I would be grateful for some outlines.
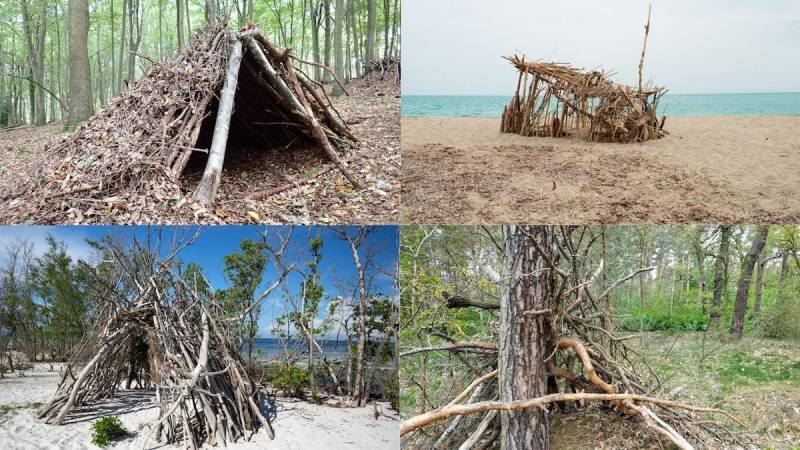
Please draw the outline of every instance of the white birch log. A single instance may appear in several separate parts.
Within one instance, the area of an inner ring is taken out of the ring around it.
[[[232,115],[240,65],[242,58],[242,44],[236,33],[232,33],[230,38],[231,48],[228,61],[228,67],[218,109],[212,142],[204,174],[196,192],[195,199],[199,202],[205,204],[211,203],[216,195],[219,186]]]

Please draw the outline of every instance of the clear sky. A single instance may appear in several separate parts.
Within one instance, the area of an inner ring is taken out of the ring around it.
[[[618,71],[617,80],[629,84],[638,83],[638,66],[648,5],[647,0],[567,1],[497,0],[403,0],[403,95],[511,95],[516,83],[515,70],[500,56],[520,52],[529,58],[569,63],[589,69],[600,66]],[[644,76],[676,93],[783,92],[800,92],[800,0],[654,0]]]
[[[214,288],[221,289],[229,286],[223,272],[225,255],[239,251],[239,243],[246,238],[259,239],[264,230],[269,230],[270,240],[276,243],[288,231],[288,227],[276,226],[204,226],[200,227],[161,227],[164,240],[200,229],[200,237],[195,243],[180,254],[182,260],[200,265]],[[303,264],[311,259],[308,247],[309,238],[320,234],[323,240],[322,259],[319,269],[321,281],[329,298],[353,296],[357,281],[350,245],[343,241],[328,227],[296,226],[285,256],[285,262]],[[147,226],[0,226],[0,264],[5,263],[5,247],[11,243],[20,240],[27,240],[34,245],[34,255],[40,255],[47,249],[46,238],[49,233],[66,244],[69,255],[75,259],[93,260],[94,254],[85,239],[98,239],[107,234],[112,233],[131,239],[134,232],[138,238],[146,237]],[[372,282],[372,293],[397,297],[394,275],[396,271],[399,243],[398,226],[380,226],[368,237],[368,245],[375,249],[374,266],[376,270],[367,274]],[[286,291],[279,287],[263,302],[260,329],[262,337],[268,337],[273,319],[282,313],[281,306]],[[269,261],[261,284],[263,288],[274,282],[278,275]],[[302,276],[295,273],[283,284],[291,293],[297,293]],[[327,298],[320,310],[324,312],[327,308]]]

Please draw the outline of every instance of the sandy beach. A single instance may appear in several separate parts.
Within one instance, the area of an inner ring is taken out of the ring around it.
[[[722,116],[716,117],[668,117],[666,129],[671,133],[661,140],[630,144],[590,143],[569,139],[523,137],[499,132],[499,119],[465,118],[402,118],[403,184],[403,219],[409,223],[494,223],[515,222],[544,223],[685,223],[707,222],[746,223],[783,223],[800,221],[800,140],[800,116]]]
[[[158,416],[157,408],[150,403],[151,391],[122,391],[117,399],[89,408],[84,408],[71,415],[63,426],[48,425],[36,418],[39,406],[48,401],[58,384],[60,365],[54,365],[51,372],[49,364],[37,364],[22,376],[17,373],[11,374],[0,380],[0,449],[35,449],[48,448],[71,449],[99,449],[91,443],[92,423],[103,415],[117,415],[131,436],[108,447],[114,449],[141,449],[148,429],[146,425]],[[373,405],[363,408],[350,408],[311,404],[307,402],[277,398],[277,415],[273,421],[275,440],[271,441],[259,433],[248,442],[241,441],[226,447],[237,450],[253,450],[262,448],[301,449],[323,448],[327,450],[344,449],[390,449],[399,447],[399,415],[383,402],[378,404],[379,416],[376,420]],[[151,441],[149,448],[172,448]]]

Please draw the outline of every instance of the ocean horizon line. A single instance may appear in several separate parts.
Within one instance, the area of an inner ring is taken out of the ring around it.
[[[781,91],[759,92],[715,92],[689,93],[666,91],[665,95],[697,96],[712,95],[769,95],[792,94],[800,94],[800,90],[798,91]],[[401,94],[401,97],[511,97],[513,94],[418,94]]]

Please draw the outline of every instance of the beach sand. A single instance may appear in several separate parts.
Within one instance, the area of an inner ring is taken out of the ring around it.
[[[710,222],[743,223],[800,223],[800,116],[730,116],[725,117],[667,117],[666,127],[670,134],[661,140],[630,144],[588,143],[572,139],[526,137],[499,133],[499,119],[459,118],[402,118],[403,175],[402,180],[403,219],[410,223],[683,223]]]
[[[144,427],[158,416],[158,409],[149,402],[153,393],[146,391],[122,391],[117,399],[71,414],[63,426],[49,425],[35,418],[41,403],[47,402],[57,387],[61,365],[54,365],[55,371],[49,371],[50,365],[36,363],[33,370],[25,371],[25,375],[11,374],[0,380],[0,449],[35,449],[48,448],[71,449],[100,449],[90,443],[92,423],[103,415],[117,415],[131,436],[106,448],[115,449],[140,449],[149,429]],[[317,405],[306,402],[279,398],[277,402],[277,415],[273,422],[276,440],[270,441],[260,432],[249,442],[242,441],[227,445],[228,449],[245,450],[269,448],[297,450],[321,448],[327,450],[350,449],[399,449],[399,415],[383,402],[378,404],[380,415],[376,420],[373,405],[363,408],[352,408]],[[147,448],[182,448],[165,446],[151,441]]]

